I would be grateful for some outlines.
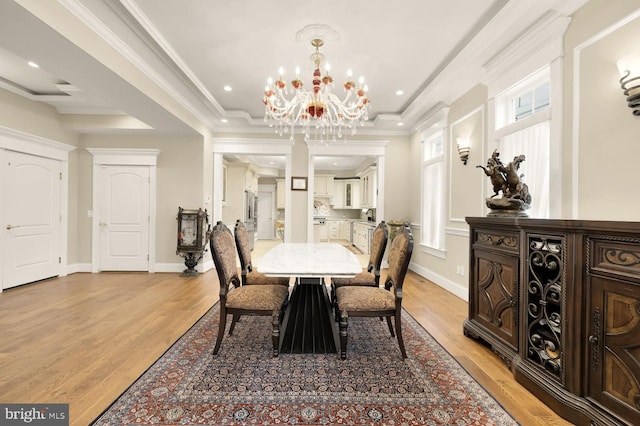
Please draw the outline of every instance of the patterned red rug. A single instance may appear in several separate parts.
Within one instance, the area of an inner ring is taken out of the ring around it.
[[[94,425],[179,425],[286,424],[309,425],[359,424],[402,425],[448,424],[463,425],[518,425],[510,416],[407,312],[403,312],[403,329],[408,358],[402,361],[396,340],[390,337],[386,323],[375,318],[350,318],[348,360],[341,361],[338,354],[320,355],[281,354],[278,358],[270,358],[270,318],[243,316],[232,336],[225,336],[218,356],[211,355],[218,328],[219,311],[217,303],[97,419]]]

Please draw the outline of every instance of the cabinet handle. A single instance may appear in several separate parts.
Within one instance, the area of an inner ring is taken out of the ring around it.
[[[590,335],[588,339],[590,343],[598,345],[598,337],[594,335]]]

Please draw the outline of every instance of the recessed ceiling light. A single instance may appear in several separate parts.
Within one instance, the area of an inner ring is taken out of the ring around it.
[[[225,85],[224,88],[224,90],[228,92],[232,91],[232,87],[228,85]]]
[[[228,120],[226,119],[221,119],[221,122],[224,123],[228,123]]]
[[[404,91],[402,90],[398,90],[394,93],[398,96],[400,96],[404,94]]]
[[[397,122],[397,126],[402,126],[405,124],[403,122],[399,122],[398,124]]]
[[[29,60],[28,65],[34,68],[39,68],[39,65],[36,63],[32,61],[30,61]]]

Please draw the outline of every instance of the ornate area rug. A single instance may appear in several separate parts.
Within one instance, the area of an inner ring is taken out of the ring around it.
[[[518,425],[510,416],[407,312],[403,312],[403,331],[408,358],[403,361],[395,339],[391,338],[385,322],[375,318],[351,318],[349,325],[348,360],[340,361],[339,355],[283,354],[276,358],[270,356],[270,318],[244,316],[236,326],[233,337],[226,334],[218,356],[211,356],[218,328],[219,311],[217,303],[97,419],[94,425],[126,425],[135,424],[186,425],[199,424],[222,425],[265,425],[284,424],[307,425],[435,425],[444,424],[467,425]]]

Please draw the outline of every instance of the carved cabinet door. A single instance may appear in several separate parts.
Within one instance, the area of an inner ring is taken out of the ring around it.
[[[620,415],[631,424],[640,424],[640,286],[604,277],[592,276],[590,282],[590,293],[591,299],[589,315],[588,338],[589,342],[588,359],[589,397],[608,409]]]
[[[499,338],[515,351],[517,350],[518,338],[517,305],[518,289],[518,257],[505,255],[477,249],[475,254],[476,260],[474,274],[476,278],[475,293],[472,298],[474,317],[473,319],[487,329],[493,335]]]

